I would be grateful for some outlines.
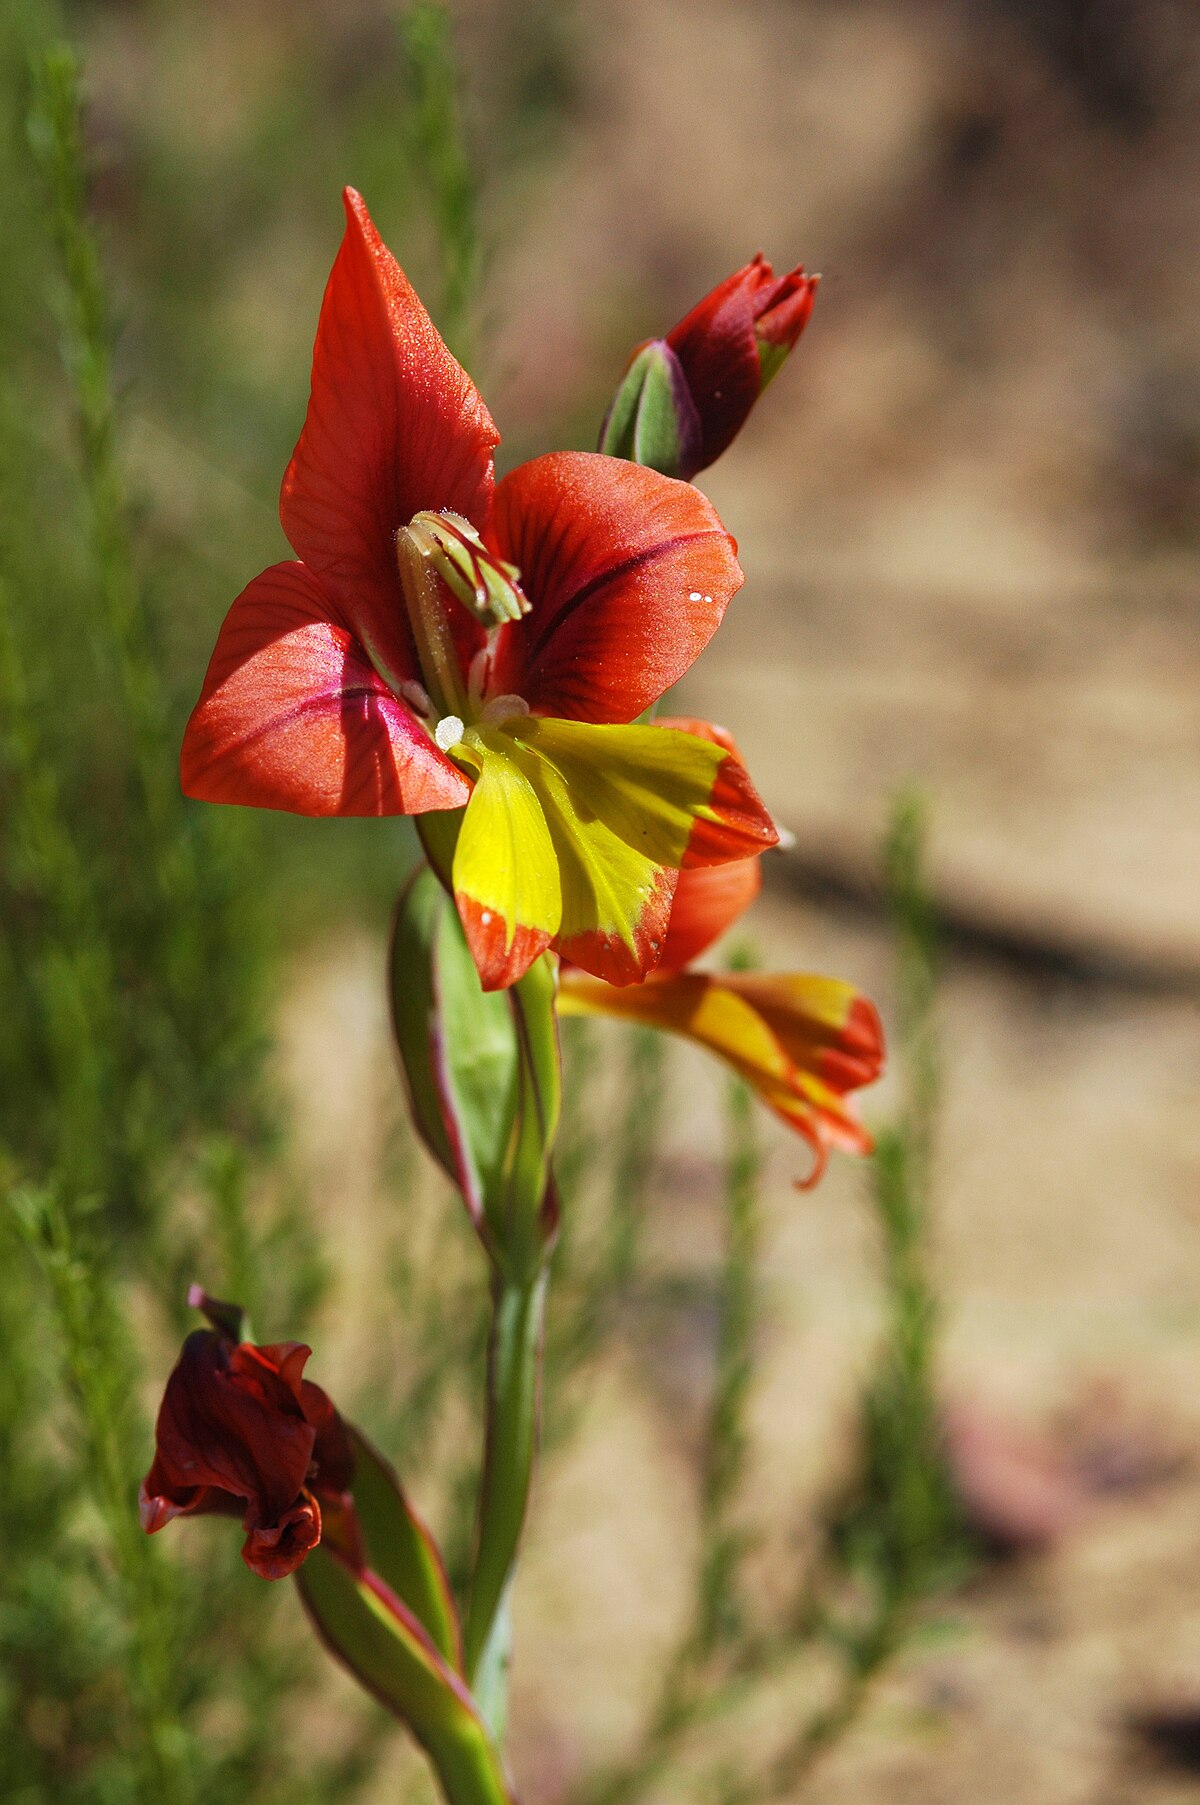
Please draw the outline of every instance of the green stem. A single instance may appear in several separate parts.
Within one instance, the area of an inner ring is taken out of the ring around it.
[[[541,1361],[548,1268],[543,1264],[527,1279],[511,1281],[498,1274],[494,1277],[492,1333],[489,1349],[485,1462],[480,1504],[478,1543],[465,1629],[466,1673],[483,1715],[498,1738],[503,1734],[509,1641],[507,1602],[525,1517],[537,1445]]]

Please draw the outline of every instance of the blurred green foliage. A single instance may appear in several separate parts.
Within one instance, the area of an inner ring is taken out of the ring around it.
[[[277,1165],[281,1140],[263,1059],[280,958],[319,918],[388,907],[412,845],[394,824],[273,820],[185,803],[176,778],[178,738],[221,615],[242,583],[283,550],[271,499],[300,420],[316,301],[341,225],[337,194],[347,179],[367,190],[384,229],[419,223],[412,262],[438,268],[448,327],[465,337],[478,263],[474,184],[456,121],[453,49],[439,8],[346,21],[327,31],[315,11],[286,30],[227,34],[218,18],[185,5],[61,8],[24,0],[0,14],[0,236],[6,279],[0,286],[0,1069],[0,1542],[0,1794],[7,1802],[320,1800],[354,1794],[392,1727],[365,1703],[324,1734],[294,1735],[295,1703],[322,1662],[288,1588],[266,1588],[213,1551],[209,1525],[169,1552],[138,1530],[135,1487],[151,1456],[149,1405],[174,1354],[189,1278],[245,1301],[263,1334],[304,1331],[323,1290],[323,1267],[309,1213]],[[70,27],[87,50],[84,66],[62,35]]]

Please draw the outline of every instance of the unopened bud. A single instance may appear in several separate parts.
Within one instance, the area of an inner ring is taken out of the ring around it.
[[[600,448],[651,466],[688,480],[715,461],[740,431],[760,394],[781,367],[811,314],[818,279],[798,268],[778,279],[761,254],[712,290],[662,339],[652,341],[636,350],[602,428]]]
[[[462,517],[450,511],[436,512],[423,511],[415,516],[407,528],[417,546],[457,599],[487,628],[518,620],[528,613],[531,606],[521,587],[518,568],[489,551],[474,527]]]

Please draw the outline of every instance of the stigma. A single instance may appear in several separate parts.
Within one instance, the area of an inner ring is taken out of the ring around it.
[[[434,740],[439,749],[444,753],[448,753],[462,741],[465,731],[464,721],[458,716],[451,714],[439,719],[434,730]]]

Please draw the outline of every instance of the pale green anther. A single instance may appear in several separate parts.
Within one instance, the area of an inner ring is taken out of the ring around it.
[[[520,585],[518,568],[489,551],[473,526],[457,513],[423,511],[415,516],[407,528],[420,550],[456,598],[487,628],[518,620],[528,613],[531,606]]]

